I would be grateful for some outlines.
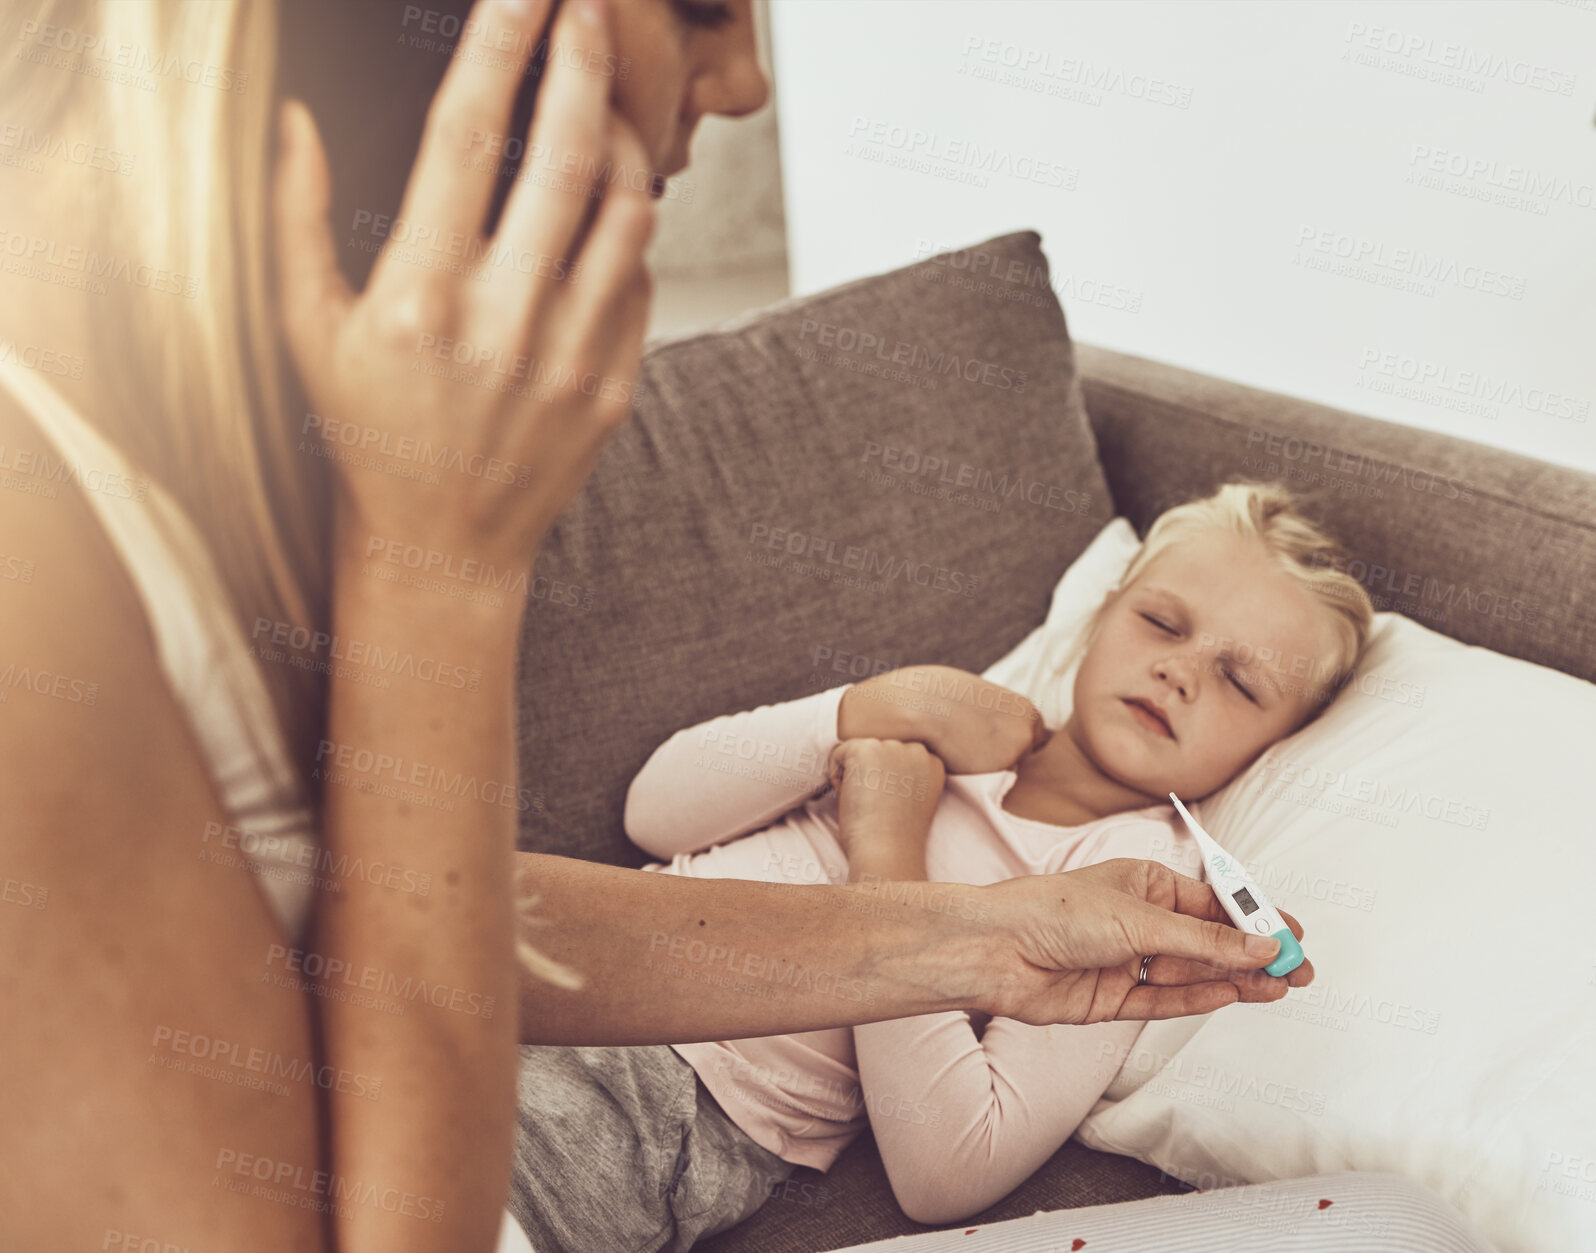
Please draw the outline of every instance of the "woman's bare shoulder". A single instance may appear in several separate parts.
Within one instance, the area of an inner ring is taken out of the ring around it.
[[[221,1145],[311,1165],[317,1161],[315,1104],[312,1093],[247,1092],[189,1072],[176,1033],[198,1031],[298,1058],[314,1056],[303,994],[261,983],[282,933],[244,863],[222,856],[210,836],[226,820],[187,718],[166,684],[137,592],[81,490],[31,472],[29,453],[46,450],[45,437],[12,408],[0,407],[0,699],[0,951],[29,955],[7,967],[6,1000],[17,1012],[0,1015],[0,1104],[30,1133],[0,1144],[0,1247],[99,1247],[104,1231],[183,1231],[205,1247],[242,1247],[258,1235],[268,1247],[321,1247],[314,1215],[207,1200]],[[72,1198],[71,1204],[33,1203],[37,1197]],[[95,1110],[93,1119],[63,1115],[79,1108]]]
[[[0,402],[0,440],[7,469],[0,473],[0,791],[18,821],[12,839],[39,838],[38,857],[80,865],[85,852],[115,853],[103,847],[111,832],[129,832],[129,807],[158,784],[167,799],[197,801],[214,811],[214,790],[186,717],[166,681],[139,593],[82,489],[51,470],[57,463],[43,434],[12,406]],[[75,833],[63,846],[44,833],[58,831],[65,822]]]
[[[0,403],[0,437],[6,469],[0,475],[0,712],[0,778],[5,778],[7,794],[26,808],[30,795],[60,797],[73,789],[77,773],[104,754],[134,746],[125,718],[147,723],[155,708],[172,700],[159,668],[154,639],[133,583],[83,492],[53,470],[59,461],[42,433],[10,403]]]
[[[154,641],[131,579],[85,496],[85,489],[66,481],[54,448],[33,423],[0,392],[0,546],[0,604],[5,605],[0,630],[6,632],[7,657],[26,665],[33,658],[91,656],[104,679],[122,678],[121,671],[147,669],[140,662],[155,663]]]

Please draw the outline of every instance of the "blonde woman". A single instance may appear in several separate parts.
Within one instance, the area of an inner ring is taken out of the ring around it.
[[[628,410],[650,296],[643,258],[659,176],[680,168],[697,117],[756,108],[767,90],[753,53],[747,0],[486,0],[472,7],[374,6],[370,42],[416,37],[418,54],[446,64],[397,213],[414,230],[384,242],[362,290],[350,289],[327,210],[334,171],[307,109],[279,99],[281,14],[272,0],[31,0],[0,15],[0,456],[0,949],[6,956],[0,1038],[0,1244],[9,1249],[484,1250],[527,1246],[506,1215],[518,1043],[656,1043],[801,1030],[959,1007],[1040,1023],[1164,1017],[1284,995],[1285,981],[1252,974],[1270,960],[1226,924],[1209,889],[1147,862],[975,889],[984,921],[888,903],[845,934],[833,922],[861,888],[694,882],[514,852],[513,673],[519,614],[435,597],[361,573],[369,544],[407,541],[521,573]],[[662,931],[779,952],[872,989],[871,1008],[799,987],[767,999],[695,984],[689,996],[643,969],[649,935]],[[562,177],[503,181],[482,136],[503,136],[535,84],[539,103],[525,143],[555,160]],[[1035,719],[973,715],[957,734],[969,761],[999,768],[1032,745]],[[534,364],[531,385],[510,389],[423,366],[440,340]],[[361,83],[359,43],[334,49],[334,73],[368,103],[368,128],[392,124],[384,83]],[[441,805],[447,779],[477,782],[471,804]],[[537,896],[537,930],[515,903]]]

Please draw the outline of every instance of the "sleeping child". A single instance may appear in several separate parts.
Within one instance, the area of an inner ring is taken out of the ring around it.
[[[1225,785],[1270,746],[1316,717],[1355,669],[1369,634],[1373,608],[1333,540],[1299,513],[1285,488],[1234,482],[1210,497],[1167,510],[1081,637],[1069,719],[1049,734],[1024,698],[947,666],[912,667],[682,729],[656,750],[629,787],[624,821],[629,838],[660,860],[644,868],[658,873],[796,883],[872,883],[931,908],[968,908],[952,886],[1074,870],[1119,857],[1154,859],[1199,879],[1201,863],[1166,794],[1197,801]],[[680,1252],[790,1190],[795,1165],[825,1170],[868,1124],[905,1215],[927,1224],[960,1221],[1001,1199],[1053,1155],[1093,1108],[1145,1023],[1037,1026],[960,1011],[749,1040],[623,1048],[523,1048],[523,1106],[541,1113],[521,1123],[511,1205],[540,1253],[597,1249]],[[694,976],[738,979],[756,995],[761,980],[797,977],[779,955],[693,954]],[[991,744],[1007,715],[1014,726],[1001,770],[972,750],[972,726]],[[674,937],[658,937],[661,964],[687,959]],[[868,989],[837,986],[836,996],[868,997]]]

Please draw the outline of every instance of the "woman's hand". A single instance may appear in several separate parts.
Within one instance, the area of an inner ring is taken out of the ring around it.
[[[469,19],[511,51],[494,58],[454,57],[430,109],[398,218],[364,292],[354,295],[338,269],[338,246],[327,224],[330,184],[325,155],[310,113],[297,100],[284,105],[275,208],[279,283],[285,333],[313,410],[303,430],[338,466],[341,514],[360,544],[395,539],[507,566],[528,566],[543,535],[586,478],[609,435],[629,414],[651,298],[643,254],[653,226],[652,166],[635,132],[609,105],[613,77],[586,67],[613,65],[608,28],[588,4],[561,4],[525,152],[545,154],[550,171],[523,167],[490,240],[481,233],[501,172],[490,137],[504,137],[526,62],[549,11],[549,0],[520,6],[480,0]]]
[[[1212,889],[1157,862],[1121,858],[1060,874],[1011,879],[980,890],[996,915],[991,921],[1005,934],[997,962],[1009,967],[990,990],[989,1013],[1031,1023],[1091,1023],[1114,1019],[1150,1020],[1210,1012],[1236,1001],[1273,1001],[1313,980],[1313,965],[1306,960],[1285,978],[1269,976],[1258,970],[1276,957],[1279,942],[1267,941],[1267,952],[1251,953],[1247,947],[1253,939],[1231,925]],[[1153,954],[1146,986],[1136,984],[1143,956]],[[1280,913],[1299,940],[1304,931],[1292,916]]]
[[[904,864],[898,854],[905,850],[920,860],[920,873],[904,877],[923,878],[923,846],[945,783],[944,763],[920,743],[868,738],[843,740],[831,751],[827,775],[838,794],[839,841],[848,857],[851,871],[893,877],[891,870]]]
[[[1027,697],[968,672],[942,665],[920,665],[886,672],[851,686],[840,701],[839,736],[880,736],[921,742],[940,758],[951,774],[973,774],[1007,769],[1050,738],[1038,709]]]

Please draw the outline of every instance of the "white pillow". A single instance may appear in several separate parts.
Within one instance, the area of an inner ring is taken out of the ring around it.
[[[1505,1253],[1596,1248],[1596,941],[1584,927],[1596,885],[1596,826],[1578,789],[1596,763],[1596,686],[1555,671],[1453,641],[1399,615],[1380,613],[1366,658],[1346,690],[1317,721],[1275,746],[1200,808],[1199,819],[1303,925],[1316,980],[1272,1006],[1236,1005],[1202,1018],[1150,1023],[1076,1137],[1091,1147],[1135,1157],[1203,1189],[1342,1170],[1388,1170],[1419,1179],[1450,1201]],[[1117,581],[1129,557],[1116,519],[1066,575],[1053,600],[1059,626],[1080,620]],[[1032,700],[1057,700],[1058,677],[1026,687],[1068,643],[1048,624],[990,670],[1012,677]]]
[[[1130,523],[1124,518],[1114,518],[1098,534],[1087,548],[1067,569],[1055,589],[1045,622],[984,672],[983,677],[1026,696],[1038,707],[1049,730],[1056,730],[1068,720],[1072,705],[1072,687],[1079,660],[1063,671],[1060,664],[1091,615],[1117,581],[1142,544]]]

